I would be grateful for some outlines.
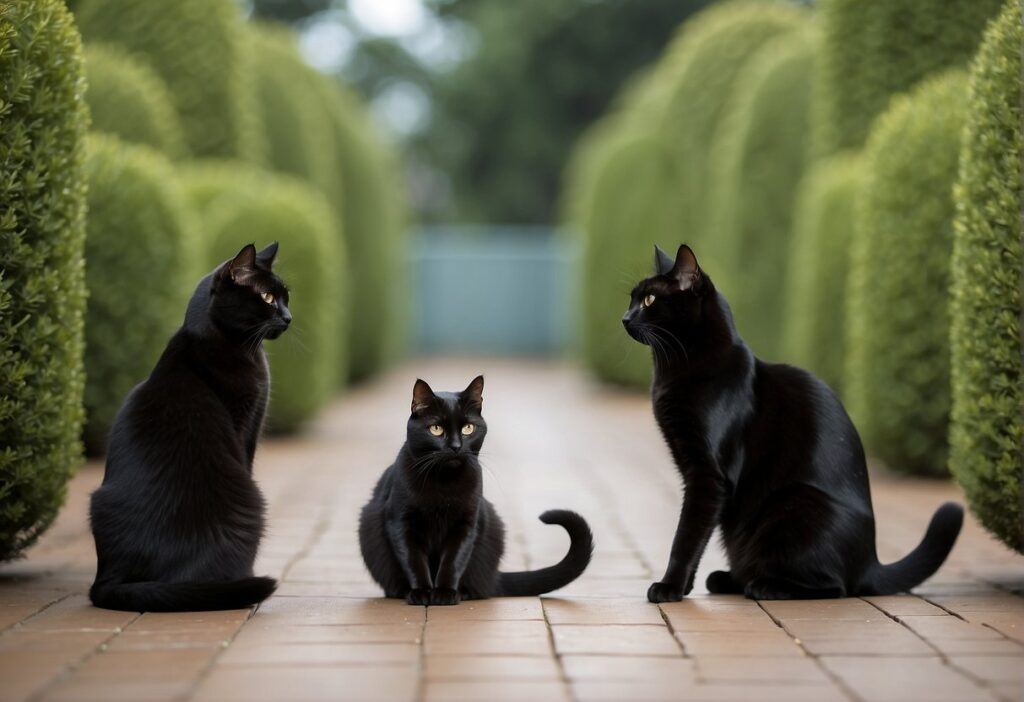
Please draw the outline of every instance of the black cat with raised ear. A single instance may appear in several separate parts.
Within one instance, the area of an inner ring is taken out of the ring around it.
[[[265,501],[252,476],[252,464],[269,398],[270,378],[262,341],[280,336],[291,324],[287,286],[271,271],[279,247],[274,243],[258,253],[252,243],[201,280],[189,303],[183,326],[173,335],[149,377],[129,393],[112,427],[103,483],[92,495],[90,513],[98,560],[97,574],[89,595],[95,606],[126,611],[187,611],[243,608],[261,601],[273,592],[277,583],[270,577],[253,577],[253,565],[264,529]]]
[[[548,510],[539,517],[544,523],[561,525],[568,531],[571,543],[567,555],[556,565],[533,571],[505,573],[497,571],[504,548],[504,526],[492,504],[483,497],[481,466],[477,458],[488,429],[482,415],[483,376],[476,377],[463,392],[433,392],[426,382],[417,379],[413,390],[412,411],[407,424],[407,439],[394,463],[383,473],[361,515],[358,534],[365,565],[388,598],[403,598],[413,605],[456,605],[461,599],[538,595],[560,588],[575,580],[587,568],[592,552],[592,535],[586,522],[576,513],[565,510]]]
[[[652,395],[655,417],[685,484],[684,500],[665,576],[648,589],[650,602],[676,601],[691,591],[698,564],[715,526],[720,526],[731,570],[711,572],[705,585],[713,593],[742,593],[754,599],[825,598],[896,593],[914,587],[933,574],[948,556],[962,525],[963,508],[948,502],[936,511],[919,546],[899,562],[881,566],[876,555],[875,527],[864,451],[858,433],[837,397],[826,384],[801,368],[758,360],[737,333],[727,301],[700,267],[692,250],[683,244],[674,259],[655,246],[655,274],[637,283],[622,321],[631,338],[652,347],[654,362]]]

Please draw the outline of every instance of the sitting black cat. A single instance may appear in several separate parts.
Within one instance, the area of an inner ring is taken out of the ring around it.
[[[497,571],[504,548],[504,527],[492,504],[483,497],[481,467],[477,459],[488,427],[481,416],[483,377],[478,375],[462,393],[433,392],[426,382],[417,379],[413,390],[412,413],[407,425],[407,440],[394,463],[383,474],[361,514],[359,529],[361,551],[368,570],[390,598],[404,598],[413,605],[453,605],[464,599],[542,594],[568,585],[586,569],[592,553],[592,535],[586,522],[575,512],[551,509],[540,516],[542,522],[564,526],[572,541],[567,555],[556,565],[534,571],[507,573]]]
[[[277,251],[276,242],[258,253],[251,244],[201,280],[188,305],[184,324],[173,336],[148,379],[132,390],[119,412],[112,429],[103,484],[91,496],[91,522],[98,558],[98,571],[89,595],[95,606],[127,611],[179,611],[237,609],[262,601],[274,591],[277,582],[267,577],[253,577],[253,564],[264,529],[265,502],[252,476],[252,464],[267,405],[270,381],[262,339],[279,337],[290,325],[287,287],[271,270]]]
[[[961,528],[964,510],[954,502],[942,505],[933,517],[921,544],[900,562],[881,566],[875,550],[875,527],[865,457],[860,438],[839,400],[825,384],[803,369],[758,360],[737,334],[728,304],[699,265],[691,249],[682,244],[674,260],[656,247],[656,274],[640,282],[631,293],[631,303],[622,320],[631,337],[652,347],[655,362],[652,395],[655,416],[683,479],[685,496],[665,576],[647,590],[650,602],[676,601],[691,591],[700,558],[715,527],[720,526],[731,570],[711,572],[706,584],[712,593],[741,593],[756,599],[824,598],[893,593],[912,588],[933,574],[947,557]]]

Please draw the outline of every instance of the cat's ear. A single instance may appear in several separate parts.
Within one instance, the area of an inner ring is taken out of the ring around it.
[[[277,255],[279,244],[275,241],[262,250],[256,253],[255,259],[257,264],[261,267],[267,270],[271,270]]]
[[[658,246],[654,245],[654,270],[656,275],[667,275],[672,269],[674,265],[674,259]]]
[[[484,384],[484,378],[481,374],[474,378],[460,395],[461,398],[467,406],[474,407],[478,409],[482,407],[482,395]]]
[[[413,389],[413,394],[411,410],[414,414],[428,408],[431,402],[435,398],[435,394],[427,383],[421,379],[417,379]]]
[[[243,247],[234,258],[225,265],[222,270],[223,277],[228,278],[237,284],[246,284],[256,273],[256,250],[254,244],[250,243]]]
[[[688,290],[694,287],[699,283],[701,276],[701,272],[695,255],[688,245],[682,244],[678,249],[675,260],[669,273],[677,282],[680,290]]]

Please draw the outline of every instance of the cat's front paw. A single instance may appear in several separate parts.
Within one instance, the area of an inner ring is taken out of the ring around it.
[[[682,587],[676,583],[656,582],[649,587],[647,594],[648,601],[652,603],[659,603],[680,601],[686,593]]]
[[[421,605],[423,606],[431,604],[431,590],[427,588],[412,588],[406,596],[407,603],[411,605]]]
[[[435,606],[446,606],[455,605],[460,602],[460,595],[458,591],[454,589],[444,588],[436,588],[431,591],[430,596],[429,604]]]

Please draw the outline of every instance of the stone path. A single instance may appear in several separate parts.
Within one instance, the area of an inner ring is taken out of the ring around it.
[[[101,479],[102,465],[89,465],[75,478],[59,521],[24,561],[0,566],[0,700],[404,700],[814,700],[1019,700],[1024,696],[1024,559],[997,544],[970,519],[951,558],[937,576],[909,596],[824,601],[761,603],[699,591],[684,602],[659,607],[645,602],[646,586],[665,564],[679,503],[679,485],[644,398],[597,388],[561,363],[478,361],[427,361],[406,367],[338,401],[302,438],[266,441],[258,453],[256,472],[270,502],[270,530],[256,571],[283,579],[278,593],[255,611],[144,615],[93,609],[85,596],[94,570],[94,552],[85,517],[88,494]],[[418,372],[436,388],[462,388],[477,371],[486,372],[485,410],[490,430],[484,454],[488,493],[510,527],[506,568],[535,567],[557,561],[568,544],[563,531],[537,522],[539,512],[554,507],[577,509],[589,519],[596,537],[597,552],[589,571],[569,588],[544,598],[500,599],[429,609],[383,600],[363,570],[354,533],[358,509],[402,442],[412,381]],[[934,508],[945,499],[960,499],[954,485],[875,476],[873,487],[882,559],[895,560],[917,543]],[[705,557],[698,580],[725,561],[717,547]]]

